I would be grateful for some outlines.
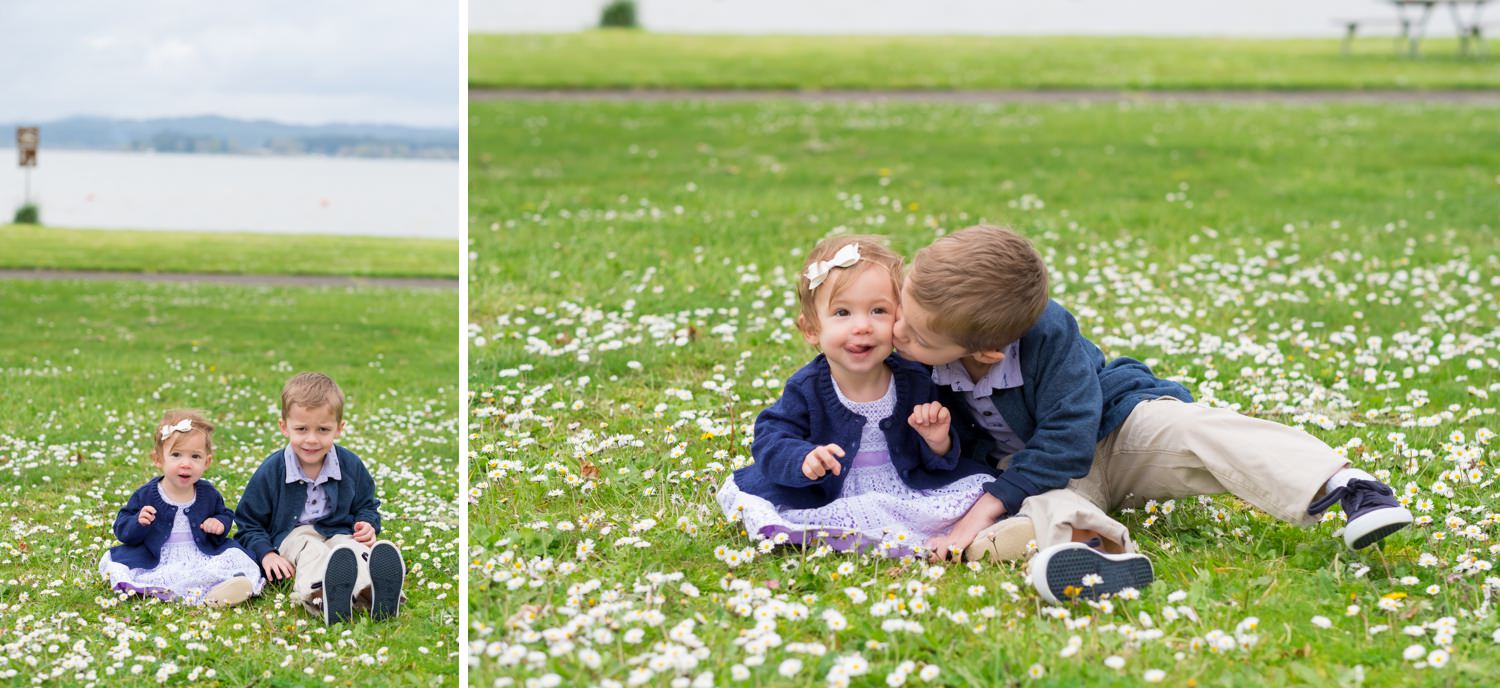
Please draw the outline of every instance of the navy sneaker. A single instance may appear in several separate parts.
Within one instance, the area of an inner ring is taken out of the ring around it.
[[[1375,480],[1351,479],[1346,485],[1329,492],[1309,506],[1309,515],[1319,515],[1336,501],[1340,501],[1347,518],[1344,534],[1345,543],[1354,550],[1362,549],[1413,523],[1413,515],[1394,498],[1394,491],[1388,486]]]
[[[1140,554],[1109,554],[1101,552],[1080,541],[1051,546],[1039,552],[1032,560],[1030,566],[1032,585],[1043,599],[1054,604],[1082,599],[1097,599],[1105,595],[1113,595],[1127,588],[1143,589],[1154,581],[1154,570],[1148,558]]]
[[[405,571],[404,562],[399,550],[392,542],[382,540],[375,543],[368,556],[369,575],[371,580],[371,608],[370,612],[372,620],[382,620],[397,617],[400,608]]]
[[[327,625],[351,621],[353,614],[352,606],[354,590],[358,574],[358,555],[352,546],[345,544],[336,547],[329,553],[322,587],[324,620]]]

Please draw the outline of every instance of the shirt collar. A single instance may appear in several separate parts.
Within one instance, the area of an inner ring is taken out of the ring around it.
[[[286,483],[305,482],[320,485],[330,480],[341,480],[341,472],[337,454],[335,447],[330,447],[328,451],[319,474],[314,478],[310,478],[304,473],[293,447],[289,445],[284,449],[284,459],[286,463]]]
[[[934,367],[931,378],[935,384],[947,386],[956,391],[963,392],[971,392],[975,398],[990,397],[994,391],[1019,387],[1024,383],[1021,372],[1019,357],[1019,340],[1007,346],[1004,351],[1005,358],[998,364],[991,367],[980,380],[974,382],[960,361],[954,361],[944,365]]]

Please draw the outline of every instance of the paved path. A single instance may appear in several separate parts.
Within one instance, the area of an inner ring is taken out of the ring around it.
[[[838,90],[816,91],[780,90],[595,89],[552,89],[470,88],[470,101],[650,101],[683,100],[746,101],[770,99],[835,102],[887,101],[896,102],[967,103],[1047,103],[1132,101],[1149,102],[1266,103],[1305,104],[1338,103],[1434,103],[1500,106],[1500,90],[1481,91],[1339,90],[1289,90],[1267,91],[1230,90],[1209,91],[1037,90],[941,91],[919,90]]]
[[[457,279],[378,277],[216,274],[115,272],[97,271],[0,269],[0,279],[39,280],[126,281],[180,283],[210,283],[279,286],[335,286],[437,289],[455,289],[460,285]]]

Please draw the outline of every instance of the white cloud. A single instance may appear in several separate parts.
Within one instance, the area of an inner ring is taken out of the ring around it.
[[[459,119],[459,3],[464,0],[260,0],[250,3],[207,3],[194,0],[71,0],[63,4],[46,0],[3,0],[3,22],[8,32],[0,50],[0,120],[40,121],[81,114],[134,118],[210,114],[305,123],[332,122],[386,122],[432,126],[457,126]]]

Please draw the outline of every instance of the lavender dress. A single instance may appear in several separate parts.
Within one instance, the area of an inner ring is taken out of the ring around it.
[[[201,551],[193,540],[192,529],[186,510],[197,500],[177,501],[167,496],[157,485],[158,492],[164,501],[178,507],[170,535],[162,547],[158,566],[150,569],[133,569],[113,561],[107,552],[100,563],[100,571],[109,578],[112,589],[156,596],[163,599],[179,599],[190,604],[199,604],[206,593],[215,586],[237,575],[243,575],[253,582],[253,594],[258,594],[264,585],[259,566],[242,550],[233,548],[212,556]]]
[[[896,400],[894,378],[883,397],[871,402],[853,402],[833,383],[840,402],[854,413],[865,418],[858,453],[853,457],[839,497],[828,505],[807,509],[780,508],[761,497],[743,492],[735,484],[731,473],[717,495],[718,503],[728,518],[742,520],[746,530],[754,539],[769,539],[782,544],[802,544],[819,540],[841,551],[870,548],[896,558],[913,553],[915,547],[924,546],[930,538],[946,533],[984,493],[984,485],[995,479],[988,475],[973,475],[939,488],[920,490],[905,485],[891,462],[887,442],[878,424],[892,414]]]

